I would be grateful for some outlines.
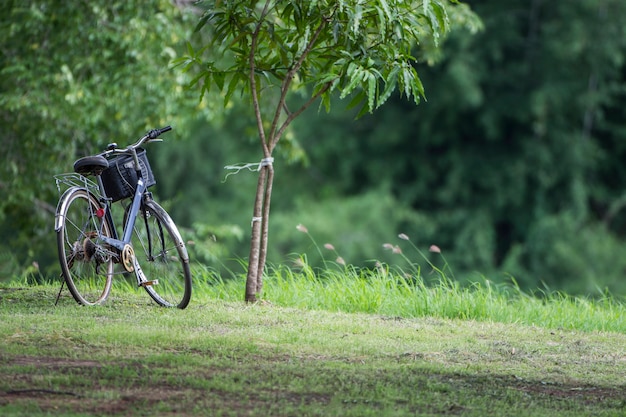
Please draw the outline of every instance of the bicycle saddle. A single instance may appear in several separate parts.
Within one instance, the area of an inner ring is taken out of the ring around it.
[[[85,176],[91,174],[96,175],[100,175],[109,165],[108,161],[102,156],[88,156],[78,159],[74,164],[74,171],[80,174]]]

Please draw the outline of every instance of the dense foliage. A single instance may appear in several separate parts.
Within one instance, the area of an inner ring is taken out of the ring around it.
[[[174,124],[193,114],[198,103],[196,98],[185,98],[184,79],[169,69],[169,62],[176,57],[178,48],[187,38],[197,17],[185,15],[167,0],[74,2],[55,0],[9,1],[0,4],[0,91],[0,121],[4,162],[0,167],[0,234],[4,238],[0,252],[0,264],[4,273],[12,273],[22,264],[35,260],[44,266],[54,257],[52,228],[56,193],[52,174],[70,171],[75,158],[102,150],[109,142],[126,143],[142,134],[146,129],[166,124]]]
[[[578,0],[567,2],[481,0],[471,4],[484,23],[483,32],[453,31],[439,55],[419,55],[417,66],[427,98],[418,106],[395,94],[376,113],[354,120],[358,109],[342,110],[342,102],[333,102],[333,113],[307,112],[294,125],[274,164],[277,173],[268,259],[275,263],[305,252],[312,265],[320,258],[310,238],[294,228],[301,222],[322,247],[328,241],[347,262],[372,267],[375,260],[402,264],[400,255],[383,251],[383,243],[397,244],[397,233],[407,233],[425,252],[431,244],[438,244],[459,281],[476,273],[506,280],[510,274],[525,288],[543,286],[587,293],[607,288],[624,294],[626,217],[624,101],[626,97],[626,3],[616,0]],[[10,19],[0,23],[1,71],[0,109],[5,159],[0,176],[0,232],[4,256],[15,257],[21,266],[55,256],[49,215],[43,216],[55,198],[50,174],[68,169],[73,158],[113,140],[122,142],[173,112],[183,117],[197,114],[197,91],[186,97],[175,88],[181,72],[167,70],[170,60],[187,52],[182,44],[197,22],[197,15],[185,20],[170,2],[108,2],[106,7],[92,3],[73,5],[51,1],[4,2],[0,8]],[[154,152],[159,196],[169,200],[168,209],[196,240],[196,258],[207,262],[246,257],[254,176],[241,173],[224,181],[224,165],[258,161],[254,116],[235,96],[222,122],[202,120],[178,130],[189,138],[184,147],[162,147]],[[205,96],[204,103],[221,105],[223,97]],[[123,23],[125,31],[114,29]]]

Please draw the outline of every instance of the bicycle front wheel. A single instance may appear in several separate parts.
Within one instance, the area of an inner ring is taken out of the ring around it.
[[[191,296],[192,285],[188,254],[183,240],[175,224],[167,212],[153,200],[147,199],[143,204],[135,222],[132,238],[132,245],[139,264],[146,278],[152,284],[143,286],[153,300],[163,306],[184,309],[189,303]]]
[[[112,237],[111,228],[103,215],[104,209],[96,197],[86,189],[74,188],[67,191],[60,200],[56,215],[56,225],[58,253],[62,272],[66,283],[73,297],[81,305],[94,305],[103,303],[110,293],[114,266],[113,260],[116,255],[102,241],[103,236]]]

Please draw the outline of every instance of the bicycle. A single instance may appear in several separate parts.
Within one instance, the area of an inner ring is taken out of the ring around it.
[[[57,302],[65,283],[76,301],[83,305],[101,305],[110,294],[114,274],[135,275],[137,287],[143,287],[155,302],[162,306],[184,309],[189,304],[192,287],[189,258],[185,245],[176,225],[169,215],[153,198],[148,188],[156,183],[145,150],[140,146],[153,142],[160,142],[159,136],[171,129],[170,125],[160,129],[151,130],[135,143],[124,148],[118,148],[116,143],[109,144],[104,152],[75,160],[74,172],[54,176],[60,193],[62,185],[68,187],[61,196],[56,209],[55,226],[59,258],[63,279]],[[112,210],[116,201],[131,201],[124,208],[121,239],[117,231]],[[116,272],[116,265],[121,265],[120,272]]]

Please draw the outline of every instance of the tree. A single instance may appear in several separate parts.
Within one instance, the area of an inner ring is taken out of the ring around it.
[[[382,0],[367,2],[359,0],[265,0],[261,1],[207,0],[199,3],[206,8],[197,29],[211,32],[212,42],[196,50],[189,44],[188,56],[175,61],[186,71],[199,65],[201,69],[193,81],[200,85],[201,97],[214,86],[225,93],[225,104],[236,91],[250,96],[263,156],[259,165],[259,174],[253,212],[250,251],[245,297],[246,302],[255,302],[262,289],[262,278],[266,259],[270,205],[274,175],[273,152],[291,122],[317,101],[329,112],[332,93],[338,92],[341,98],[352,97],[352,105],[362,105],[361,114],[376,110],[397,90],[417,105],[425,93],[415,66],[418,59],[432,58],[442,37],[449,31],[451,23],[478,26],[477,19],[466,6],[455,1],[441,0],[406,1],[398,0]],[[219,62],[203,59],[203,52],[210,47],[222,57]],[[303,98],[292,100],[289,94],[298,90]],[[417,45],[421,48],[421,57],[412,55]]]

